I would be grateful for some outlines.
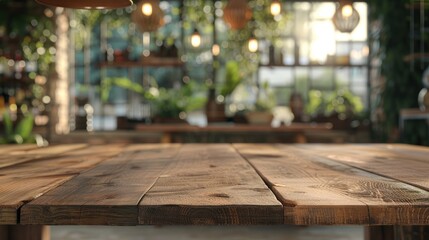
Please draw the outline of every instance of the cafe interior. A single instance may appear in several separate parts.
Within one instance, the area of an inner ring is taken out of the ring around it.
[[[96,0],[75,1],[63,0],[0,0],[0,147],[35,143],[39,147],[83,143],[90,145],[142,143],[263,143],[332,143],[337,144],[384,143],[393,144],[400,143],[429,146],[429,2],[425,0],[207,0]],[[266,233],[283,240],[287,231],[291,239],[311,239],[315,236],[324,236],[328,239],[362,239],[362,228],[258,228],[226,229],[220,236],[218,231],[209,239],[264,239]],[[69,227],[56,229],[57,239],[104,239],[115,234],[115,228],[103,229],[104,237],[98,238],[88,234],[95,228]],[[174,227],[153,233],[153,239],[188,239],[213,230],[205,227],[183,230]],[[134,229],[125,229],[121,234],[136,234],[135,239],[141,239]],[[342,234],[357,234],[358,238],[346,238]],[[241,238],[227,237],[240,234]]]
[[[39,0],[1,0],[0,5],[0,106],[1,142],[11,144],[36,143],[40,146],[59,143],[85,142],[99,144],[110,142],[286,142],[360,143],[365,142],[399,142],[423,145],[429,145],[428,104],[429,71],[428,66],[428,2],[405,0],[393,5],[384,0],[364,1],[316,1],[238,0],[234,1],[200,0],[171,1],[143,0],[132,4],[128,1],[91,1],[79,2]]]

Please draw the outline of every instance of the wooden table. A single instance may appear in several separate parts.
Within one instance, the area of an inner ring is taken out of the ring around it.
[[[314,131],[324,131],[331,130],[333,127],[332,123],[292,123],[291,125],[285,126],[273,127],[269,125],[235,124],[211,124],[203,127],[186,124],[137,124],[135,128],[137,131],[150,132],[158,132],[162,133],[161,143],[172,143],[173,134],[180,133],[190,133],[194,134],[209,133],[232,133],[236,134],[243,133],[259,133],[282,134],[292,134],[295,143],[307,143],[306,133]]]
[[[406,145],[331,145],[237,144],[164,144],[106,145],[94,146],[76,144],[37,148],[29,145],[0,147],[0,231],[0,239],[49,239],[49,230],[43,225],[164,225],[168,224],[193,225],[289,224],[298,225],[333,225],[354,224],[367,226],[367,239],[391,239],[401,228],[392,226],[409,226],[420,225],[421,235],[427,234],[429,219],[429,148]],[[420,239],[429,239],[427,235]]]

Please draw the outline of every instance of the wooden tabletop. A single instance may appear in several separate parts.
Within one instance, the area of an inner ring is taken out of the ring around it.
[[[202,127],[194,125],[184,124],[136,124],[135,129],[140,131],[157,132],[173,132],[177,133],[184,132],[247,132],[300,132],[320,130],[331,130],[333,127],[332,123],[293,123],[287,126],[282,125],[278,127],[272,127],[271,125],[245,124],[211,124]]]
[[[429,148],[406,145],[308,145],[258,144],[193,144],[111,145],[93,146],[78,144],[37,148],[33,146],[0,146],[0,225],[29,224],[56,225],[134,225],[169,224],[289,224],[302,225],[325,224],[400,225],[429,225]]]

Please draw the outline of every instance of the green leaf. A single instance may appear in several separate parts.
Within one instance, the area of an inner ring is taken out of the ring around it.
[[[3,113],[3,123],[4,123],[6,139],[11,139],[13,134],[13,125],[9,112],[8,113],[7,111]]]
[[[25,141],[27,139],[29,139],[32,133],[34,123],[34,119],[33,115],[29,115],[31,114],[27,115],[18,123],[18,124],[16,128],[15,134],[21,137],[22,137],[23,140],[21,141]]]

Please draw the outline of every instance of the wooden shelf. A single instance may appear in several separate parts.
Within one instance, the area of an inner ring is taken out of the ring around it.
[[[413,53],[415,54],[410,54],[405,56],[404,59],[404,61],[409,62],[414,60],[418,60],[420,59],[425,60],[429,60],[429,53]]]
[[[338,64],[330,63],[328,64],[294,64],[290,65],[280,64],[261,64],[258,66],[263,67],[291,67],[289,68],[296,67],[357,67],[361,68],[364,67],[368,67],[368,65],[366,64]]]
[[[178,67],[183,66],[183,62],[176,58],[158,58],[153,57],[149,58],[146,58],[140,61],[126,61],[108,62],[104,62],[100,63],[100,67],[105,68],[128,68],[149,67]]]
[[[31,79],[27,77],[24,76],[20,79],[19,79],[12,77],[0,77],[0,84],[17,84],[17,85],[21,84],[28,85],[34,83],[34,80]]]

